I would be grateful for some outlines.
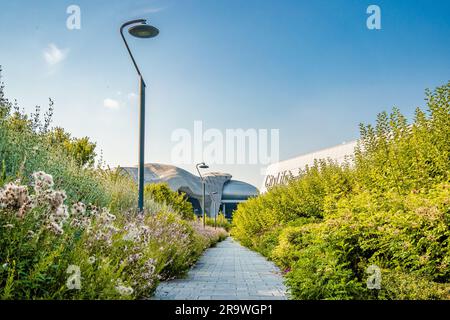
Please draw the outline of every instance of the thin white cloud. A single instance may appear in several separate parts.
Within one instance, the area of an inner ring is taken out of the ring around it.
[[[161,7],[156,7],[145,7],[134,10],[132,13],[133,16],[139,16],[147,14],[153,14],[158,13],[167,9],[169,7],[165,6]]]
[[[120,103],[116,100],[109,98],[105,98],[103,102],[104,107],[111,109],[119,109],[120,105]]]
[[[55,65],[63,61],[67,57],[69,49],[61,49],[57,47],[54,43],[50,43],[47,48],[44,49],[43,54],[44,58],[49,65]]]
[[[140,14],[144,14],[157,13],[162,11],[166,9],[166,7],[158,7],[154,8],[150,7],[151,8],[146,8],[139,11]]]

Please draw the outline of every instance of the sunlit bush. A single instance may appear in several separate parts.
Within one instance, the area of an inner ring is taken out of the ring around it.
[[[140,298],[150,296],[160,280],[174,277],[186,271],[206,248],[225,237],[226,233],[223,229],[199,228],[198,224],[184,220],[177,214],[166,211],[138,214],[134,211],[125,212],[114,215],[106,208],[101,208],[79,202],[67,206],[64,192],[53,189],[53,177],[43,172],[34,173],[33,191],[29,193],[28,187],[17,183],[10,183],[0,190],[0,249],[0,261],[2,265],[0,272],[0,296],[4,299],[23,299],[38,298],[65,299],[69,298],[96,299]],[[70,288],[71,270],[78,270],[80,277],[74,281],[80,283],[80,288]]]
[[[105,169],[92,163],[95,145],[84,139],[59,139],[63,131],[50,129],[53,102],[41,123],[38,106],[36,113],[29,116],[22,113],[17,105],[4,98],[3,83],[0,83],[0,299],[129,299],[150,297],[159,281],[178,276],[187,271],[205,249],[228,235],[223,229],[199,228],[197,223],[183,219],[183,211],[177,210],[191,205],[182,197],[176,199],[176,204],[145,197],[145,214],[137,214],[137,188],[132,179],[121,174],[119,170]]]
[[[353,164],[338,165],[330,161],[318,161],[311,167],[304,170],[296,180],[290,181],[288,185],[275,187],[265,194],[239,205],[234,215],[232,234],[243,244],[260,252],[276,262],[286,273],[286,280],[294,298],[303,299],[450,299],[450,282],[450,82],[432,92],[427,90],[428,112],[417,109],[413,124],[409,124],[397,108],[389,115],[383,112],[378,116],[376,126],[361,126],[361,135],[358,146],[355,151]],[[382,270],[381,289],[369,289],[366,284],[368,276],[367,267],[375,264]]]
[[[217,227],[225,229],[227,231],[229,231],[231,228],[231,223],[225,217],[222,213],[219,212],[216,218],[207,216],[205,220],[206,224],[207,225],[213,227]]]
[[[179,193],[171,190],[167,183],[153,183],[145,186],[144,192],[145,196],[150,198],[159,203],[165,204],[180,214],[183,218],[188,219],[192,219],[193,208],[191,203],[187,199],[187,195],[184,193]]]

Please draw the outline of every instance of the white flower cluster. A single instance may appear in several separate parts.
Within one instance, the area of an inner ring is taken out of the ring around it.
[[[30,196],[28,194],[28,190],[26,186],[22,186],[17,183],[19,182],[14,183],[10,182],[11,183],[6,184],[4,188],[0,188],[0,208],[18,212],[17,213],[17,216],[21,218],[25,215],[26,212],[32,208],[32,204]]]
[[[132,295],[134,291],[132,287],[126,286],[119,280],[116,285],[115,288],[118,293],[123,296],[128,296]]]
[[[154,236],[154,231],[147,225],[145,223],[143,216],[134,217],[134,220],[130,222],[125,225],[124,230],[128,232],[123,236],[123,240],[128,241],[133,241],[134,243],[138,243],[146,246]]]
[[[103,208],[100,210],[96,211],[96,221],[95,219],[96,224],[95,233],[92,239],[94,242],[90,244],[92,244],[100,242],[104,242],[107,246],[111,246],[113,242],[113,236],[121,231],[113,225],[115,220],[116,220],[116,216],[110,213],[107,208]]]
[[[52,176],[42,171],[33,173],[35,194],[33,200],[36,205],[45,205],[49,209],[45,217],[48,229],[57,234],[64,234],[63,225],[69,217],[68,209],[64,202],[67,198],[65,192],[53,189],[54,183]]]
[[[42,171],[40,171],[32,174],[34,181],[34,189],[37,195],[45,194],[46,191],[52,188],[53,188],[54,184],[52,176]]]
[[[90,217],[86,215],[86,205],[81,202],[77,202],[72,205],[71,210],[71,215],[72,219],[70,224],[74,227],[87,230],[88,231],[90,231],[91,225],[91,219]]]
[[[132,264],[138,261],[142,257],[142,253],[134,253],[136,254],[132,254],[127,258],[127,262],[130,264]]]
[[[125,226],[124,230],[128,232],[123,236],[123,240],[127,241],[131,241],[136,242],[140,240],[140,234],[139,227],[134,223],[130,223]]]
[[[42,220],[49,230],[57,234],[63,234],[63,224],[69,217],[68,209],[64,202],[66,199],[66,192],[53,189],[54,184],[52,176],[41,171],[32,174],[35,183],[33,183],[35,194],[30,197],[27,186],[21,185],[18,182],[6,184],[4,188],[0,189],[0,208],[10,211],[16,212],[17,217],[22,218],[32,209],[38,206],[46,209]]]

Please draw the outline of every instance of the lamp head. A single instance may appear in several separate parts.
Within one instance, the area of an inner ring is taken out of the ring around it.
[[[207,166],[204,162],[200,164],[199,167],[199,168],[204,169],[208,169],[209,168],[208,164]]]
[[[128,32],[133,36],[139,38],[151,38],[155,37],[159,34],[159,30],[155,27],[154,27],[145,23],[141,23],[143,24],[136,25],[129,28]]]

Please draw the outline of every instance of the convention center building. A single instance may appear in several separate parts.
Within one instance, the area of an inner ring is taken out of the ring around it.
[[[226,173],[211,172],[203,174],[205,185],[205,211],[208,216],[213,217],[220,212],[224,213],[227,219],[231,219],[232,215],[238,204],[258,195],[259,193],[258,189],[252,185],[238,180],[233,180],[231,175]],[[153,183],[167,183],[170,188],[174,191],[185,193],[193,206],[194,212],[198,215],[202,214],[201,206],[202,204],[202,181],[200,177],[189,172],[181,168],[171,165],[152,163],[144,165],[144,180],[146,184]],[[137,167],[124,167],[123,169],[137,181],[138,170]]]

